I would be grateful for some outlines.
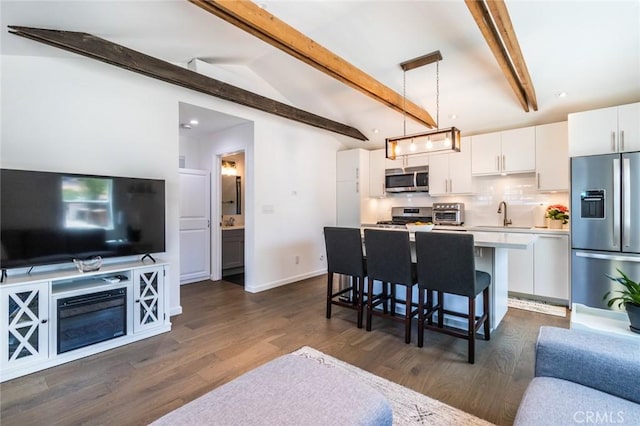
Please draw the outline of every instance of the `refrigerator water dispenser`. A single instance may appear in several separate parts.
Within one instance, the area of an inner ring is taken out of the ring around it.
[[[605,215],[605,190],[588,190],[581,193],[580,197],[581,199],[581,218],[592,219],[604,219]]]

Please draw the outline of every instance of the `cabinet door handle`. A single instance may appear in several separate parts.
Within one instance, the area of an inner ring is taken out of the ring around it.
[[[138,300],[135,300],[135,303],[140,303],[140,299],[136,299]]]
[[[46,319],[42,319],[41,322],[43,324],[45,324],[49,321]]]
[[[624,134],[624,130],[621,130],[620,133],[620,150],[623,151],[625,150],[624,144],[625,146]]]
[[[500,170],[504,171],[506,168],[506,157],[503,153],[502,158],[502,169]]]
[[[359,182],[357,182],[355,183],[356,187],[356,193],[359,193]]]
[[[383,196],[386,191],[385,185],[386,184],[382,183],[382,192]]]
[[[540,189],[540,173],[537,173],[537,188]]]
[[[613,130],[611,133],[611,150],[614,152],[616,152],[615,137],[615,133]]]
[[[496,170],[499,171],[500,171],[500,156],[498,156],[500,155],[496,156]]]
[[[359,168],[357,168],[355,169],[356,175],[356,179],[359,178]]]
[[[449,192],[451,193],[453,192],[452,187],[452,179],[449,179]]]

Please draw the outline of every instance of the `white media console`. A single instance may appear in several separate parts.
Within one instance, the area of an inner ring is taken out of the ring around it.
[[[170,331],[169,304],[167,287],[169,264],[159,260],[155,263],[136,261],[103,265],[99,271],[84,273],[68,269],[36,274],[10,275],[0,286],[0,382],[91,355],[165,332]]]

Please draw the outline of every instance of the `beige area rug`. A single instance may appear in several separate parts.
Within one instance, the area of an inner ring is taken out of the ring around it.
[[[453,426],[480,425],[491,425],[491,423],[405,387],[380,377],[309,347],[305,346],[292,353],[315,361],[330,368],[336,368],[369,385],[385,396],[389,402],[393,412],[393,425],[449,425]]]
[[[508,307],[513,308],[530,311],[550,315],[562,317],[566,317],[566,308],[562,306],[558,306],[549,304],[543,302],[527,300],[528,299],[508,298]]]

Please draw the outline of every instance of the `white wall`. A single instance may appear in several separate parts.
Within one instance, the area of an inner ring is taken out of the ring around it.
[[[259,291],[323,272],[327,265],[318,259],[324,251],[322,226],[335,223],[335,152],[342,146],[333,134],[152,79],[99,62],[64,53],[60,58],[2,55],[2,137],[0,149],[0,167],[133,176],[165,179],[167,192],[167,260],[172,263],[170,300],[172,312],[180,311],[179,284],[178,164],[179,151],[178,118],[178,102],[185,102],[243,118],[256,123],[249,126],[239,126],[235,131],[252,133],[253,145],[243,141],[247,164],[246,211],[249,230],[246,234],[247,291]],[[239,148],[229,139],[220,141],[217,149],[227,153]],[[299,264],[294,263],[295,256],[299,256]]]
[[[459,196],[433,197],[421,193],[391,195],[384,198],[368,200],[373,210],[377,212],[376,220],[387,220],[391,218],[391,207],[398,206],[430,206],[435,202],[460,202],[465,203],[465,224],[470,226],[489,225],[502,225],[502,215],[497,213],[498,204],[504,200],[508,205],[508,215],[514,226],[527,226],[531,227],[535,225],[534,214],[536,206],[543,204],[545,207],[550,204],[563,204],[569,207],[569,192],[547,193],[539,192],[536,188],[535,174],[530,173],[502,176],[486,176],[474,178],[475,195]]]

